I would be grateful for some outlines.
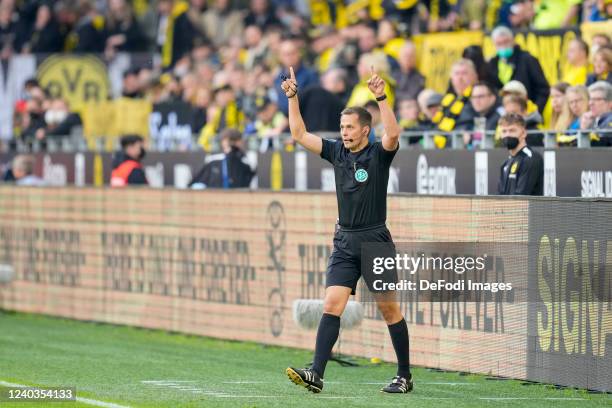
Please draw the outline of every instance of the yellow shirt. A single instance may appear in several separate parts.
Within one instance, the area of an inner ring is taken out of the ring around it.
[[[575,66],[567,65],[564,73],[562,81],[568,83],[573,86],[580,85],[585,85],[589,71],[589,66]]]
[[[372,93],[368,88],[367,81],[362,81],[355,86],[347,103],[347,107],[360,106],[364,106],[367,102],[371,100],[375,100],[375,97]],[[387,100],[390,106],[393,107],[395,99],[394,92],[389,83],[389,81],[386,81],[385,88],[385,93],[387,96]]]

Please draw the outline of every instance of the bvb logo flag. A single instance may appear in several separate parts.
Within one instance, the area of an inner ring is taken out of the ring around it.
[[[105,64],[99,59],[93,56],[61,55],[54,55],[44,60],[38,69],[38,79],[42,87],[48,90],[52,97],[60,97],[68,101],[72,110],[80,111],[86,102],[101,102],[107,100],[109,96],[109,81]]]

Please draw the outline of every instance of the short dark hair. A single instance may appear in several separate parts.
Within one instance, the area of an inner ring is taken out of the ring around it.
[[[517,125],[524,128],[526,127],[526,123],[524,118],[522,115],[515,113],[506,113],[505,115],[501,117],[498,123],[499,127],[504,126]]]
[[[242,140],[242,134],[239,130],[231,128],[225,128],[220,134],[220,136],[221,140],[226,139],[231,143],[234,143],[239,141]]]
[[[120,142],[122,148],[124,149],[129,146],[133,145],[139,142],[143,142],[144,140],[141,136],[134,134],[129,134],[131,135],[126,135],[121,137]]]
[[[369,101],[365,103],[364,107],[367,111],[368,108],[372,108],[376,110],[380,111],[380,109],[376,101],[370,100]]]
[[[497,96],[498,92],[498,90],[495,86],[488,82],[484,81],[480,81],[475,84],[474,84],[472,89],[476,88],[477,87],[486,87],[490,93],[496,96]]]
[[[362,127],[367,126],[371,128],[372,120],[372,116],[365,108],[357,106],[358,107],[350,107],[346,108],[341,112],[341,116],[346,115],[350,115],[354,114],[358,116],[358,121]]]

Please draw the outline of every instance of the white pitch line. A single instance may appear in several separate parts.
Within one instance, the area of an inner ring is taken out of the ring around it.
[[[122,405],[111,403],[106,402],[93,399],[80,397],[76,396],[76,401],[86,404],[99,407],[108,408],[129,408],[129,406]],[[26,385],[13,383],[0,380],[0,385],[7,387],[26,388],[40,388],[42,387],[32,386]]]

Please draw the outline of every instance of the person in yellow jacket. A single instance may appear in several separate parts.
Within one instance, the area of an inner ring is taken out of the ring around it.
[[[240,109],[235,98],[234,92],[230,85],[224,85],[215,90],[215,105],[208,114],[208,120],[206,125],[202,128],[198,142],[207,153],[211,150],[214,138],[223,130],[228,128],[243,131],[245,124],[245,115]]]
[[[590,70],[590,66],[588,56],[588,45],[584,40],[576,38],[569,43],[567,54],[567,64],[565,67],[562,81],[568,83],[573,86],[585,84]]]
[[[357,69],[360,82],[354,87],[346,107],[355,106],[364,106],[369,100],[376,100],[368,88],[368,80],[373,69],[385,82],[385,92],[389,105],[393,107],[395,100],[395,95],[394,91],[395,83],[390,74],[390,68],[386,54],[379,52],[368,53],[362,54],[359,60]]]

